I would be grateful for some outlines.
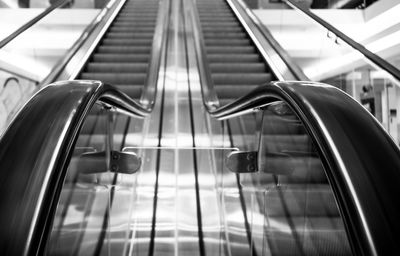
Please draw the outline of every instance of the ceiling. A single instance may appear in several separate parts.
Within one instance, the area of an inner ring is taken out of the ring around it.
[[[344,42],[302,13],[291,9],[275,9],[261,10],[253,10],[259,18],[267,27],[282,46],[312,80],[321,80],[353,69],[370,64],[365,60]],[[400,67],[400,19],[397,18],[400,11],[400,3],[396,0],[382,0],[364,10],[313,10],[314,13],[333,25],[346,34],[362,44],[368,49],[382,57],[390,62],[395,66]]]

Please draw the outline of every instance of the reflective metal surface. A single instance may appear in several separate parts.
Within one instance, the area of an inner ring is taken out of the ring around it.
[[[199,46],[198,41],[201,32],[198,27],[194,26],[193,15],[198,15],[192,11],[196,8],[191,1],[184,1],[185,13],[185,22],[186,26],[188,63],[190,83],[190,99],[192,107],[192,113],[194,136],[194,145],[196,146],[197,178],[199,186],[199,193],[201,213],[201,220],[204,245],[204,255],[251,255],[252,253],[246,226],[246,218],[241,199],[241,195],[238,180],[235,174],[227,170],[226,165],[226,160],[229,153],[236,149],[232,147],[229,134],[226,131],[227,125],[210,117],[208,113],[210,105],[202,101],[209,99],[203,87],[204,83],[202,76],[201,69],[206,65],[198,60],[207,58],[198,58]],[[210,150],[200,150],[206,147],[210,147]],[[220,148],[224,148],[223,152]]]
[[[165,51],[167,35],[168,34],[170,11],[170,5],[171,1],[167,0],[163,0],[165,1],[160,1],[160,3],[157,26],[154,33],[151,56],[150,65],[146,79],[145,84],[145,88],[140,101],[142,105],[149,109],[152,109],[155,103],[156,92],[157,88],[157,83],[159,75],[159,71],[162,57]]]
[[[240,174],[240,178],[246,194],[252,221],[252,232],[256,238],[254,245],[258,253],[262,255],[268,254],[280,255],[284,249],[286,255],[352,255],[351,249],[344,225],[331,187],[324,170],[322,161],[319,156],[313,142],[302,123],[285,102],[268,105],[263,111],[262,131],[260,133],[260,142],[258,155],[259,163],[259,169],[257,173]]]
[[[184,37],[181,10],[181,1],[177,0],[171,2],[171,11],[169,33],[169,39],[166,59],[164,103],[163,108],[163,123],[160,147],[172,147],[172,150],[160,150],[160,167],[158,179],[158,198],[155,211],[154,243],[151,245],[149,253],[153,255],[184,255],[190,252],[191,255],[200,255],[196,206],[196,197],[194,183],[194,164],[191,150],[180,151],[179,148],[192,147],[192,141],[185,139],[191,137],[190,119],[188,95],[188,80],[186,66],[186,58],[184,48]]]
[[[317,151],[326,169],[328,179],[333,189],[349,238],[352,249],[356,254],[361,253],[372,255],[388,252],[389,248],[397,248],[397,244],[388,242],[397,236],[390,230],[398,225],[394,219],[384,217],[384,211],[391,212],[390,216],[397,216],[398,207],[396,205],[396,184],[399,180],[398,171],[400,167],[400,151],[393,141],[374,118],[358,103],[337,88],[325,84],[306,82],[274,82],[268,86],[260,87],[248,95],[214,113],[217,118],[226,118],[234,116],[238,113],[257,110],[271,103],[282,100],[288,104],[304,123],[306,129],[314,139],[317,147]],[[379,196],[373,196],[377,182],[382,185],[379,190]],[[385,173],[380,172],[381,168],[385,168]]]
[[[11,170],[0,177],[0,203],[2,207],[0,241],[7,254],[138,255],[339,255],[360,254],[388,254],[396,248],[399,211],[397,205],[400,160],[400,151],[370,114],[348,96],[331,86],[306,82],[276,82],[259,88],[232,103],[210,112],[203,103],[199,73],[198,48],[189,5],[183,0],[171,0],[166,50],[159,59],[157,99],[152,113],[111,88],[97,83],[89,85],[87,81],[56,92],[63,85],[53,85],[40,92],[15,120],[0,143],[0,170]],[[234,174],[226,168],[227,155],[236,150],[259,152],[260,173]],[[110,165],[114,150],[134,154],[142,159],[138,172],[112,172]],[[103,151],[108,170],[84,170],[75,165],[79,156]],[[379,196],[375,191],[379,185]]]
[[[200,23],[196,6],[193,0],[185,2],[185,6],[186,24],[191,26],[186,29],[194,31],[192,33],[194,38],[194,42],[196,54],[199,65],[196,65],[199,73],[202,86],[201,88],[204,99],[204,102],[209,109],[214,109],[219,106],[219,102],[215,91],[213,87],[213,83],[210,72],[209,68],[209,64],[206,57],[206,52],[204,44],[204,38],[202,32],[200,28]]]
[[[197,72],[193,40],[190,29],[186,24],[182,11],[182,1],[172,1],[172,11],[165,63],[165,70],[160,72],[158,98],[153,113],[141,123],[134,119],[130,119],[127,132],[120,138],[119,125],[115,122],[114,149],[122,145],[115,142],[123,140],[124,151],[135,152],[142,160],[142,167],[138,173],[132,175],[118,174],[116,182],[111,185],[106,173],[96,178],[97,182],[85,185],[87,178],[75,184],[77,194],[86,194],[87,201],[81,199],[71,200],[69,205],[60,200],[58,213],[59,219],[64,219],[63,225],[53,227],[53,234],[48,247],[52,255],[65,250],[79,254],[93,254],[100,253],[110,255],[120,254],[177,255],[242,255],[251,252],[246,232],[240,233],[246,229],[243,221],[244,217],[238,218],[243,212],[238,195],[237,182],[235,175],[224,169],[224,160],[231,149],[228,143],[210,138],[209,119],[203,106]],[[103,150],[101,126],[96,126],[96,132],[83,136],[81,146]],[[74,249],[65,247],[71,233],[74,233]],[[76,205],[87,205],[80,214],[73,209],[82,209]],[[66,195],[70,194],[69,186],[66,182],[64,189]],[[63,216],[63,209],[68,209]],[[73,229],[77,224],[79,229]],[[182,47],[188,51],[181,51]],[[229,147],[222,148],[223,144]]]
[[[65,169],[78,133],[86,116],[94,103],[99,100],[105,104],[109,104],[119,108],[124,112],[140,117],[148,113],[139,106],[135,104],[131,99],[112,88],[99,82],[85,81],[78,82],[61,82],[48,86],[36,94],[24,107],[9,126],[0,142],[0,168],[3,172],[1,176],[1,191],[0,204],[2,208],[7,210],[0,213],[2,229],[0,236],[1,248],[6,254],[20,255],[32,253],[38,250],[41,238],[49,227],[50,223],[46,219],[52,216],[53,208],[51,203],[58,200],[60,180],[62,180]]]

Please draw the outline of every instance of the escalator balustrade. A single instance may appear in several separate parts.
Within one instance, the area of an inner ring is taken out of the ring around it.
[[[88,115],[79,135],[62,190],[46,251],[51,255],[104,255],[110,252],[120,254],[126,246],[124,232],[115,232],[111,234],[106,227],[111,225],[111,207],[114,201],[114,189],[131,191],[129,186],[122,183],[135,178],[134,173],[121,173],[121,170],[104,172],[102,166],[98,171],[94,166],[89,174],[87,170],[81,170],[79,163],[86,165],[84,155],[108,151],[107,144],[113,150],[122,151],[127,135],[140,137],[143,132],[143,120],[125,116],[103,106],[96,104]],[[137,101],[141,98],[149,71],[152,49],[152,45],[159,14],[159,0],[128,0],[124,5],[108,29],[80,74],[77,79],[98,80],[113,85],[132,98]],[[113,209],[118,211],[124,204],[116,204]]]
[[[250,251],[258,255],[352,255],[346,231],[337,204],[320,159],[311,140],[299,118],[283,103],[272,105],[263,111],[263,122],[260,124],[258,114],[248,114],[227,120],[228,132],[231,146],[246,151],[256,150],[260,140],[259,156],[262,164],[258,173],[248,173],[252,168],[240,171],[240,196],[243,201],[243,209],[248,226]],[[257,87],[276,79],[249,36],[225,0],[196,0],[208,65],[211,77],[220,104],[224,105],[245,95]]]
[[[218,181],[214,184],[195,188],[198,194],[214,192],[218,199],[215,208],[221,223],[213,227],[202,226],[201,215],[197,216],[198,226],[183,227],[184,231],[178,234],[178,222],[171,233],[156,216],[171,214],[155,202],[171,190],[176,195],[179,188],[170,186],[169,180],[158,189],[158,175],[153,185],[154,169],[161,167],[151,166],[151,175],[142,177],[143,190],[138,190],[137,172],[140,168],[141,158],[135,158],[135,166],[124,172],[102,165],[115,156],[104,152],[121,151],[128,146],[134,151],[144,151],[139,139],[144,137],[145,121],[122,115],[103,104],[95,104],[82,127],[60,192],[60,197],[43,250],[49,255],[154,255],[171,245],[176,249],[166,251],[179,255],[179,246],[184,254],[206,255],[201,251],[202,243],[218,243],[216,255],[353,255],[340,211],[317,149],[301,121],[286,103],[276,102],[257,112],[239,116],[218,123],[227,134],[223,139],[229,139],[229,150],[236,148],[254,152],[258,150],[258,168],[251,168],[234,175],[226,170],[223,157],[214,157],[215,165],[222,166],[221,170],[213,170],[210,176]],[[151,58],[152,44],[158,17],[158,0],[128,0],[109,28],[80,74],[79,79],[99,80],[113,85],[134,99],[139,100],[145,85]],[[197,0],[197,4],[212,82],[222,106],[246,94],[258,86],[277,78],[272,73],[236,16],[224,0]],[[153,200],[146,212],[154,214],[151,224],[146,216],[147,223],[131,223],[133,214],[140,213],[141,201],[135,202],[136,197],[144,196]],[[90,170],[82,170],[79,164],[86,159],[84,154],[97,154],[105,157],[100,165],[91,166]],[[157,165],[162,151],[161,145],[145,158],[145,162]],[[210,202],[194,200],[185,206],[204,210]],[[185,232],[194,230],[199,236],[185,244]],[[207,234],[217,234],[217,240],[207,240]],[[160,169],[175,169],[174,165],[167,165]],[[154,243],[158,243],[159,248],[154,252]],[[132,231],[132,225],[136,225],[137,230]],[[191,147],[189,153],[197,153]],[[160,133],[158,139],[165,135]],[[183,214],[193,213],[189,210]]]
[[[87,119],[84,123],[79,136],[67,170],[67,174],[62,188],[50,235],[45,250],[48,255],[120,255],[126,246],[125,237],[125,232],[114,231],[108,226],[115,225],[114,221],[121,217],[113,212],[126,211],[125,207],[130,204],[116,203],[115,189],[126,199],[133,189],[131,182],[141,165],[141,159],[130,153],[122,152],[126,144],[127,131],[132,123],[140,128],[141,120],[128,117],[104,108],[100,105],[95,105]],[[110,168],[106,168],[108,147],[120,154],[128,154],[130,159],[125,163],[129,165],[128,170],[125,164],[113,166],[112,161],[121,161],[121,156],[110,154]],[[100,154],[95,158],[87,158],[89,154]],[[130,135],[135,134],[134,130],[130,129]],[[139,135],[142,131],[136,131]],[[108,144],[110,140],[112,145]]]
[[[259,169],[257,173],[240,173],[240,181],[248,210],[248,215],[252,216],[253,222],[251,223],[254,246],[259,255],[352,255],[343,222],[332,190],[325,173],[324,168],[312,141],[299,118],[295,115],[285,103],[273,104],[264,110],[259,152]]]
[[[151,60],[152,44],[159,15],[159,0],[128,0],[121,9],[80,74],[79,73],[78,79],[98,80],[113,85],[129,96],[137,101],[141,98],[145,85]],[[104,126],[107,122],[108,117],[104,115],[101,108],[94,108],[90,113],[82,130],[77,145],[79,147],[86,147],[89,142],[99,151],[104,143]],[[129,123],[127,117],[121,117],[116,121],[119,127],[125,127]],[[120,141],[125,134],[125,130],[122,128],[114,132],[114,134]],[[137,121],[139,126],[143,122]]]

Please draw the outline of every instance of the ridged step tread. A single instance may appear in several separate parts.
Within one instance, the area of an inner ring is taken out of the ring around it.
[[[151,52],[151,46],[106,46],[102,45],[101,47],[100,45],[97,51],[99,53],[103,53],[118,54],[122,53],[135,54],[150,54]]]
[[[108,83],[113,85],[116,84],[140,85],[144,85],[144,83],[146,78],[146,74],[144,73],[89,73],[85,72],[81,75],[83,79],[91,79],[103,81],[104,83]]]
[[[103,40],[103,44],[106,45],[114,45],[129,46],[133,45],[140,46],[146,46],[152,43],[152,38],[146,39],[114,39],[106,38],[104,39]]]
[[[253,54],[218,54],[212,53],[214,54],[208,54],[208,58],[209,62],[214,63],[212,62],[225,63],[230,63],[234,62],[241,63],[256,63],[260,61],[260,55],[255,53]]]
[[[120,62],[148,62],[150,57],[149,54],[108,54],[98,53],[93,56],[93,61],[96,62],[107,62],[111,63]]]
[[[96,62],[93,62],[89,63],[86,70],[88,73],[92,73],[96,72],[103,73],[109,72],[122,73],[126,72],[127,73],[146,73],[148,68],[148,63],[124,63],[114,62],[108,63]]]
[[[228,84],[233,85],[238,84],[261,85],[267,83],[271,81],[271,74],[267,73],[215,73],[213,74],[212,75],[212,79],[215,85],[224,84]]]
[[[136,99],[140,99],[147,75],[150,58],[152,43],[157,22],[158,14],[159,1],[130,1],[128,0],[122,8],[106,33],[92,56],[80,76],[81,79],[88,79],[99,80],[117,87],[129,96]]]
[[[265,64],[260,62],[256,63],[228,63],[230,64],[222,63],[210,63],[210,66],[211,72],[216,73],[230,73],[228,72],[235,73],[239,73],[237,72],[246,73],[250,73],[267,72],[267,68]]]
[[[148,32],[139,32],[133,33],[115,32],[110,32],[105,35],[106,38],[121,39],[133,39],[137,38],[144,39],[152,39],[154,35],[154,33]]]
[[[209,46],[228,46],[226,47],[235,46],[246,46],[250,45],[250,40],[246,38],[234,39],[211,39],[205,38],[204,42],[205,40],[206,47]]]
[[[215,86],[215,90],[217,95],[222,99],[229,99],[228,101],[224,101],[226,102],[224,103],[232,101],[241,97],[258,87],[258,85],[249,85],[245,84],[243,85],[239,85],[235,86],[229,85],[221,85]]]
[[[145,26],[136,27],[133,25],[128,27],[124,25],[125,26],[112,26],[109,30],[109,31],[114,32],[122,32],[126,33],[135,32],[154,32],[155,28],[154,26],[150,26],[144,27]]]

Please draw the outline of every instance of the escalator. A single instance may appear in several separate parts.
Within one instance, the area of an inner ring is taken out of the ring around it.
[[[51,228],[51,233],[45,252],[50,255],[108,255],[112,252],[121,254],[133,249],[126,249],[130,246],[125,239],[125,232],[118,231],[110,232],[108,227],[115,225],[113,216],[118,213],[120,218],[129,218],[131,205],[124,203],[129,197],[122,195],[118,190],[130,190],[120,183],[128,182],[137,176],[117,171],[110,173],[104,172],[95,163],[87,165],[83,175],[81,170],[74,170],[82,160],[82,156],[97,152],[107,152],[110,148],[115,151],[114,157],[123,157],[125,147],[140,146],[141,139],[132,142],[128,139],[134,137],[139,138],[147,132],[146,121],[141,118],[130,117],[123,114],[113,113],[113,107],[109,109],[102,104],[98,104],[93,107],[86,118],[76,143],[71,162],[78,162],[69,166],[60,197],[54,222]],[[151,111],[154,100],[156,89],[151,77],[157,77],[159,61],[162,55],[162,45],[156,44],[165,36],[156,33],[166,33],[159,28],[165,27],[164,22],[168,8],[164,10],[166,1],[152,0],[148,1],[140,0],[128,0],[124,4],[105,33],[79,74],[77,79],[88,80],[98,80],[114,86],[144,107]],[[140,249],[146,252],[146,247]],[[154,49],[155,45],[161,49]],[[124,208],[124,212],[119,211]]]
[[[140,99],[146,81],[148,69],[151,59],[151,50],[155,29],[157,23],[159,2],[158,0],[147,1],[141,0],[133,0],[126,2],[108,30],[85,66],[78,79],[93,80],[99,80],[113,85],[134,99]]]
[[[342,92],[330,86],[308,82],[287,82],[266,57],[265,50],[231,0],[199,0],[193,1],[171,0],[127,0],[77,73],[77,78],[87,81],[64,81],[44,89],[28,104],[0,142],[0,169],[14,170],[0,176],[0,204],[6,209],[0,213],[0,224],[5,228],[0,233],[0,249],[7,253],[59,255],[286,255],[375,255],[396,248],[392,225],[397,228],[395,220],[386,214],[388,209],[395,215],[399,212],[389,207],[395,200],[399,152],[387,135],[371,116]],[[148,107],[148,89],[154,93],[154,107]],[[169,29],[161,31],[166,43],[157,44],[161,25]],[[374,189],[375,181],[385,199],[385,205]],[[150,77],[156,77],[157,88],[149,88]],[[385,175],[375,170],[384,163],[387,169]],[[210,104],[206,94],[215,95],[216,101]],[[370,203],[377,211],[365,210]],[[385,182],[382,176],[389,177],[392,182]],[[372,145],[361,137],[370,137]],[[384,226],[377,229],[375,220]],[[26,133],[26,126],[31,126],[30,133]],[[21,161],[13,160],[16,154]]]
[[[216,1],[211,0],[207,1],[196,1],[207,57],[209,68],[216,93],[222,105],[248,93],[261,84],[267,83],[276,79],[269,67],[265,62],[252,40],[226,1],[218,0]]]
[[[112,187],[124,176],[120,173],[102,173],[110,148],[120,153],[124,147],[137,145],[141,141],[127,142],[128,137],[141,137],[147,130],[143,120],[153,109],[156,91],[156,84],[165,42],[165,29],[168,25],[168,1],[121,0],[123,1],[111,1],[91,24],[66,55],[66,63],[60,62],[63,66],[54,68],[54,74],[49,75],[51,80],[79,79],[83,81],[65,87],[62,82],[44,89],[48,103],[63,121],[56,126],[57,118],[43,114],[40,118],[36,118],[39,125],[47,122],[52,127],[46,132],[49,138],[65,122],[71,124],[79,122],[79,137],[66,142],[73,150],[64,149],[71,159],[71,167],[66,169],[68,174],[55,183],[63,184],[63,189],[59,196],[59,204],[55,208],[45,207],[49,210],[56,212],[54,219],[44,222],[47,227],[37,231],[41,233],[46,229],[52,231],[47,246],[38,246],[41,235],[34,235],[33,239],[29,238],[38,252],[52,255],[91,254],[105,254],[109,250],[105,228],[110,223],[105,215],[104,221],[88,220],[92,215],[111,214],[106,207],[113,202],[114,198],[107,189],[99,189],[99,184],[106,184]],[[4,239],[0,251],[18,254],[26,254],[29,247],[19,244],[18,240]],[[18,233],[30,237],[29,226],[21,223],[20,227],[15,223],[8,228],[8,233]],[[101,161],[94,160],[83,168],[86,175],[81,173],[80,160],[83,156],[98,153]],[[60,139],[48,139],[34,144],[43,149],[49,140],[55,141]],[[85,115],[85,120],[69,119],[72,115]],[[54,188],[44,195],[51,198],[58,189]],[[27,193],[34,198],[40,190],[31,188],[32,193]],[[99,234],[98,243],[93,243],[93,233]],[[125,94],[121,96],[119,92],[115,92],[108,84],[112,85]],[[70,117],[61,117],[66,109],[70,112]],[[55,94],[45,92],[52,91],[55,87],[60,87]],[[80,224],[75,226],[78,217],[82,217]],[[107,100],[89,101],[101,97]],[[31,132],[35,130],[35,124],[31,123]],[[24,193],[14,192],[8,189],[10,193],[15,195]],[[23,184],[28,180],[21,179],[18,183]],[[27,215],[34,213],[28,210],[23,212]],[[121,153],[120,157],[133,155]],[[65,129],[69,134],[74,128]],[[85,96],[78,99],[81,92]],[[42,185],[49,186],[45,181]],[[3,161],[5,166],[10,164]],[[118,201],[117,194],[114,201]],[[90,230],[87,234],[86,227]],[[15,151],[9,147],[9,151]]]
[[[156,76],[155,71],[150,69],[150,65],[157,66],[154,60],[154,50],[152,49],[155,38],[161,36],[156,34],[161,32],[156,30],[157,24],[162,23],[163,15],[159,8],[161,5],[159,0],[143,1],[145,0],[127,0],[123,5],[82,68],[76,78],[72,77],[72,79],[90,80],[98,80],[116,87],[130,97],[138,102],[141,100],[150,101],[147,91],[154,85],[149,84],[150,76]],[[77,142],[77,146],[85,148],[91,147],[95,150],[104,150],[104,135],[106,131],[105,127],[109,121],[109,118],[102,107],[92,109],[82,129],[80,138]],[[118,139],[113,143],[117,150],[121,150],[124,144],[124,139],[126,135],[130,122],[128,118],[121,116],[116,116],[113,121],[115,128],[112,133],[118,135]],[[156,60],[160,56],[155,56]],[[158,25],[159,28],[163,26]]]
[[[249,114],[230,119],[226,124],[230,138],[231,147],[237,147],[243,150],[257,150],[253,135],[261,132],[262,146],[266,152],[261,156],[265,162],[265,173],[237,174],[237,186],[242,189],[240,195],[242,202],[243,211],[248,213],[247,228],[252,241],[252,253],[256,255],[352,255],[343,223],[321,161],[310,137],[301,121],[286,104],[280,103],[266,109],[263,113],[263,121],[262,132],[257,124],[257,114]],[[215,92],[220,105],[226,105],[244,96],[260,85],[269,83],[277,78],[234,12],[226,1],[196,1],[201,28],[208,66],[200,67],[209,71]],[[266,215],[266,224],[251,220],[251,216]],[[258,208],[254,206],[255,199]],[[278,222],[281,228],[276,227]],[[266,231],[261,230],[261,225]]]
[[[197,57],[200,63],[199,67],[206,107],[215,117],[224,119],[229,113],[229,109],[237,108],[238,113],[243,105],[248,104],[247,110],[254,108],[252,113],[229,117],[225,124],[230,146],[239,148],[238,158],[232,154],[233,161],[248,161],[247,172],[245,163],[236,162],[238,196],[241,200],[247,234],[252,248],[245,254],[260,255],[354,255],[357,249],[345,228],[351,225],[343,217],[344,213],[342,208],[338,207],[337,195],[327,167],[323,162],[323,153],[317,148],[318,141],[311,137],[307,122],[303,118],[289,103],[278,100],[267,107],[261,107],[262,117],[254,110],[263,105],[255,103],[260,96],[254,93],[250,101],[245,95],[252,91],[261,84],[268,86],[268,81],[279,80],[293,80],[289,75],[288,79],[271,66],[271,54],[263,55],[261,44],[253,28],[257,27],[258,19],[245,17],[251,12],[241,10],[242,6],[235,1],[198,1],[196,3],[198,22],[195,17],[192,22],[200,28],[197,34]],[[284,54],[277,53],[294,73],[292,77],[309,80],[298,69]],[[259,169],[248,159],[255,159],[254,152],[258,152]],[[269,36],[269,32],[258,26],[261,34]],[[215,106],[225,106],[219,110],[215,110]],[[272,46],[277,52],[280,47]],[[226,189],[231,189],[235,186],[227,186]]]

